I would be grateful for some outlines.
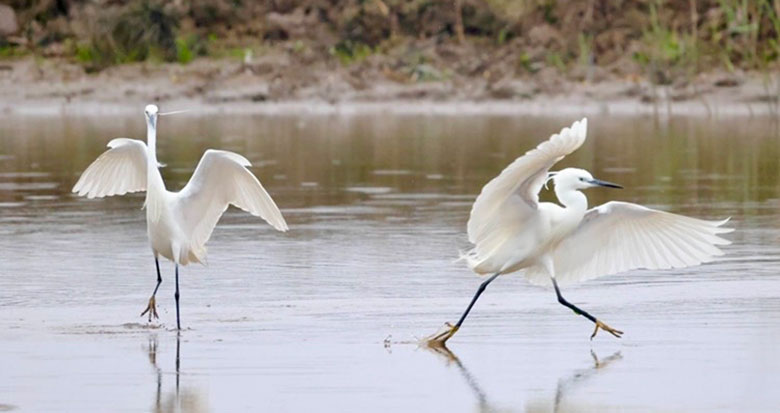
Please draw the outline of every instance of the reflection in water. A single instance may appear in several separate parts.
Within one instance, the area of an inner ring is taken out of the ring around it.
[[[204,398],[195,389],[187,388],[180,390],[180,379],[181,375],[180,370],[181,365],[180,361],[181,339],[180,334],[176,333],[176,340],[175,369],[175,390],[167,394],[163,398],[163,370],[158,364],[158,351],[159,343],[157,334],[153,334],[149,336],[148,349],[149,362],[154,366],[157,381],[154,405],[153,411],[157,413],[188,412],[205,412],[209,411],[208,404]]]
[[[446,359],[448,364],[454,364],[465,379],[467,384],[471,389],[477,399],[480,412],[491,412],[496,410],[489,405],[486,395],[476,379],[464,365],[456,355],[444,345],[434,345],[436,346],[421,345],[421,347],[434,353],[442,356]]]
[[[144,118],[2,118],[0,129],[0,314],[0,367],[0,401],[28,411],[95,410],[114,403],[135,410],[176,411],[196,399],[194,410],[236,411],[246,399],[274,410],[305,411],[349,403],[356,411],[375,411],[378,402],[392,402],[395,411],[460,411],[488,405],[552,412],[560,376],[559,410],[585,410],[582,402],[604,401],[594,412],[634,405],[639,410],[766,410],[780,404],[777,344],[780,314],[776,292],[780,276],[780,136],[776,128],[761,120],[672,119],[659,125],[647,119],[593,117],[586,145],[559,165],[584,167],[627,187],[619,194],[593,193],[593,204],[617,199],[702,217],[733,216],[738,229],[725,259],[692,271],[638,272],[582,284],[577,300],[602,303],[604,309],[632,319],[632,341],[642,343],[605,375],[571,370],[592,366],[586,353],[553,355],[550,342],[568,353],[572,339],[565,327],[546,330],[544,338],[521,339],[516,325],[535,326],[573,319],[554,310],[549,296],[518,278],[485,298],[493,302],[480,310],[496,343],[514,343],[509,352],[460,355],[479,381],[469,378],[460,367],[419,370],[418,355],[395,354],[390,363],[367,349],[366,337],[409,336],[460,311],[464,294],[473,294],[474,278],[464,266],[452,262],[466,245],[465,224],[475,196],[507,163],[574,119],[515,117],[341,117],[221,116],[168,118],[162,126],[158,150],[171,191],[182,187],[205,148],[229,149],[245,154],[295,230],[281,240],[245,214],[227,212],[213,241],[215,268],[193,267],[185,282],[192,295],[193,323],[226,336],[225,344],[213,345],[212,336],[184,333],[179,388],[176,393],[174,337],[164,329],[147,365],[146,330],[136,328],[138,303],[155,267],[147,255],[141,194],[95,201],[71,196],[70,191],[79,174],[115,136],[144,137]],[[83,392],[105,376],[98,395],[93,409],[83,409]],[[465,378],[472,389],[453,398],[429,398],[428,394],[446,394],[452,381],[461,386]],[[60,331],[97,331],[101,335],[69,334],[64,348]],[[373,372],[386,366],[388,377],[413,377],[407,380],[387,380]],[[117,350],[118,344],[136,351],[134,359]],[[209,387],[194,383],[206,371]],[[101,326],[130,322],[120,330]]]
[[[622,359],[621,351],[617,351],[601,361],[592,349],[590,353],[594,363],[592,367],[576,370],[570,374],[560,378],[557,385],[552,411],[556,413],[568,411],[562,405],[565,396],[591,379],[610,364]],[[486,393],[475,377],[462,362],[450,349],[443,345],[430,346],[426,345],[420,345],[425,349],[443,357],[449,365],[454,364],[465,380],[477,399],[479,412],[496,412],[500,410],[489,404]],[[546,407],[547,403],[533,403],[526,407],[526,412],[544,412],[548,411]]]
[[[161,159],[170,166],[160,171],[173,190],[179,189],[189,178],[202,151],[211,147],[237,151],[252,160],[257,174],[281,206],[288,208],[350,204],[374,195],[402,193],[474,194],[505,165],[572,119],[505,117],[462,117],[452,118],[365,116],[349,118],[314,117],[302,126],[296,117],[207,117],[166,119],[158,147]],[[741,122],[715,122],[693,119],[672,119],[661,125],[629,119],[597,118],[592,119],[587,143],[559,166],[580,166],[628,188],[621,197],[638,198],[649,192],[655,204],[677,204],[694,210],[707,201],[760,201],[777,197],[780,183],[777,160],[779,151],[776,126],[766,122],[752,122],[747,132]],[[12,214],[28,213],[65,205],[77,205],[80,212],[91,203],[71,197],[69,192],[80,172],[105,149],[105,144],[114,136],[144,137],[144,123],[141,117],[111,119],[49,119],[42,123],[21,119],[0,123],[0,209],[15,209]],[[615,195],[594,194],[593,204]],[[105,214],[106,203],[99,203],[100,214]],[[129,204],[117,201],[112,206],[125,206]]]
[[[157,334],[151,334],[148,339],[148,351],[149,361],[155,369],[157,380],[155,406],[159,408],[161,402],[162,374],[162,370],[157,366],[157,361],[158,338]]]
[[[598,373],[602,369],[614,362],[623,359],[619,350],[600,362],[595,352],[591,349],[590,353],[594,361],[594,365],[588,368],[575,370],[570,376],[561,378],[558,382],[554,404],[553,412],[566,411],[560,409],[562,400],[567,393],[571,393],[572,389],[577,387],[589,380]]]

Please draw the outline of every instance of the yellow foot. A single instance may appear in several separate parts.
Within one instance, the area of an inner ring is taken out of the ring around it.
[[[151,322],[153,317],[156,319],[160,319],[159,318],[156,308],[156,303],[155,298],[153,295],[149,300],[149,302],[147,308],[142,312],[140,316],[143,316],[148,313],[148,321]]]
[[[602,322],[596,319],[595,328],[591,336],[591,340],[596,336],[600,328],[607,332],[620,339],[623,333],[623,332],[619,330],[614,329]]]
[[[458,331],[459,327],[455,326],[448,322],[434,334],[425,338],[424,341],[425,344],[432,347],[443,347],[448,339],[449,339]]]

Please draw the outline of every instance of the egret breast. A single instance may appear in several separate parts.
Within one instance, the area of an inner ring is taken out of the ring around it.
[[[160,255],[169,260],[174,261],[174,258],[172,248],[173,229],[169,224],[168,220],[164,219],[160,219],[153,221],[147,218],[147,232],[150,244],[153,250],[156,254]]]

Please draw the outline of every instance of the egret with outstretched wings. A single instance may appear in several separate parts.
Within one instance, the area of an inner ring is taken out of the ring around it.
[[[206,256],[206,244],[220,218],[229,205],[233,205],[251,214],[262,218],[279,231],[287,231],[288,227],[279,209],[259,181],[247,167],[251,166],[247,159],[235,153],[219,150],[206,150],[190,180],[180,192],[172,192],[167,190],[160,174],[156,153],[156,130],[159,113],[156,105],[148,105],[145,109],[147,128],[147,142],[124,138],[116,138],[108,143],[109,150],[98,157],[83,173],[73,188],[73,192],[91,199],[134,192],[146,191],[145,203],[147,222],[147,232],[154,256],[157,273],[157,284],[142,315],[148,314],[149,319],[158,318],[155,297],[162,280],[158,257],[161,256],[175,262],[175,295],[177,318],[177,328],[181,329],[179,305],[179,266],[191,263],[204,263]]]
[[[429,344],[443,344],[456,333],[486,287],[500,275],[521,271],[532,284],[553,286],[559,303],[596,324],[591,339],[601,328],[619,338],[623,334],[565,299],[559,286],[635,269],[658,269],[681,268],[705,263],[724,253],[717,247],[730,243],[718,235],[733,231],[722,227],[728,220],[708,221],[651,209],[627,202],[611,202],[589,209],[586,196],[580,190],[595,187],[622,188],[618,185],[599,180],[583,169],[567,168],[557,172],[548,171],[553,165],[580,147],[586,139],[587,119],[582,119],[558,133],[514,161],[484,187],[474,203],[467,226],[468,239],[475,246],[462,257],[475,273],[489,276],[480,286],[464,313],[455,325],[447,323],[442,331],[428,338]],[[539,201],[538,194],[549,179],[553,181],[555,193],[561,205]]]

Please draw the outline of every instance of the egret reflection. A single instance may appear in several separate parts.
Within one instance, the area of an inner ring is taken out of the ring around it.
[[[159,353],[159,340],[157,334],[149,335],[147,351],[148,353],[149,361],[155,371],[156,381],[156,389],[152,411],[158,413],[191,412],[197,413],[210,411],[208,403],[201,393],[195,388],[181,386],[181,339],[180,334],[176,334],[176,348],[174,368],[175,385],[173,391],[164,392],[164,378],[168,376],[163,368],[160,367],[158,357]]]
[[[447,347],[443,345],[433,346],[422,345],[421,347],[436,354],[441,356],[446,360],[448,365],[455,365],[458,370],[465,380],[478,402],[479,412],[493,412],[497,410],[490,406],[485,392],[477,380],[454,353]]]
[[[622,359],[621,351],[616,351],[606,358],[600,359],[596,353],[591,349],[590,353],[593,363],[590,367],[577,369],[558,379],[554,398],[550,410],[550,402],[545,399],[531,401],[525,407],[525,411],[529,413],[538,413],[547,412],[562,413],[578,410],[577,406],[566,406],[567,396],[591,380],[608,366]],[[486,392],[477,379],[456,354],[444,345],[428,346],[423,344],[420,347],[437,355],[444,359],[448,365],[454,365],[472,392],[477,402],[478,411],[485,413],[507,411],[512,409],[498,408],[490,403]]]
[[[595,352],[591,349],[590,353],[594,363],[591,367],[576,370],[570,375],[559,379],[558,381],[554,403],[554,412],[567,412],[566,407],[562,408],[562,403],[566,395],[571,393],[574,389],[582,385],[609,365],[622,359],[621,351],[617,351],[604,359],[600,360]]]

